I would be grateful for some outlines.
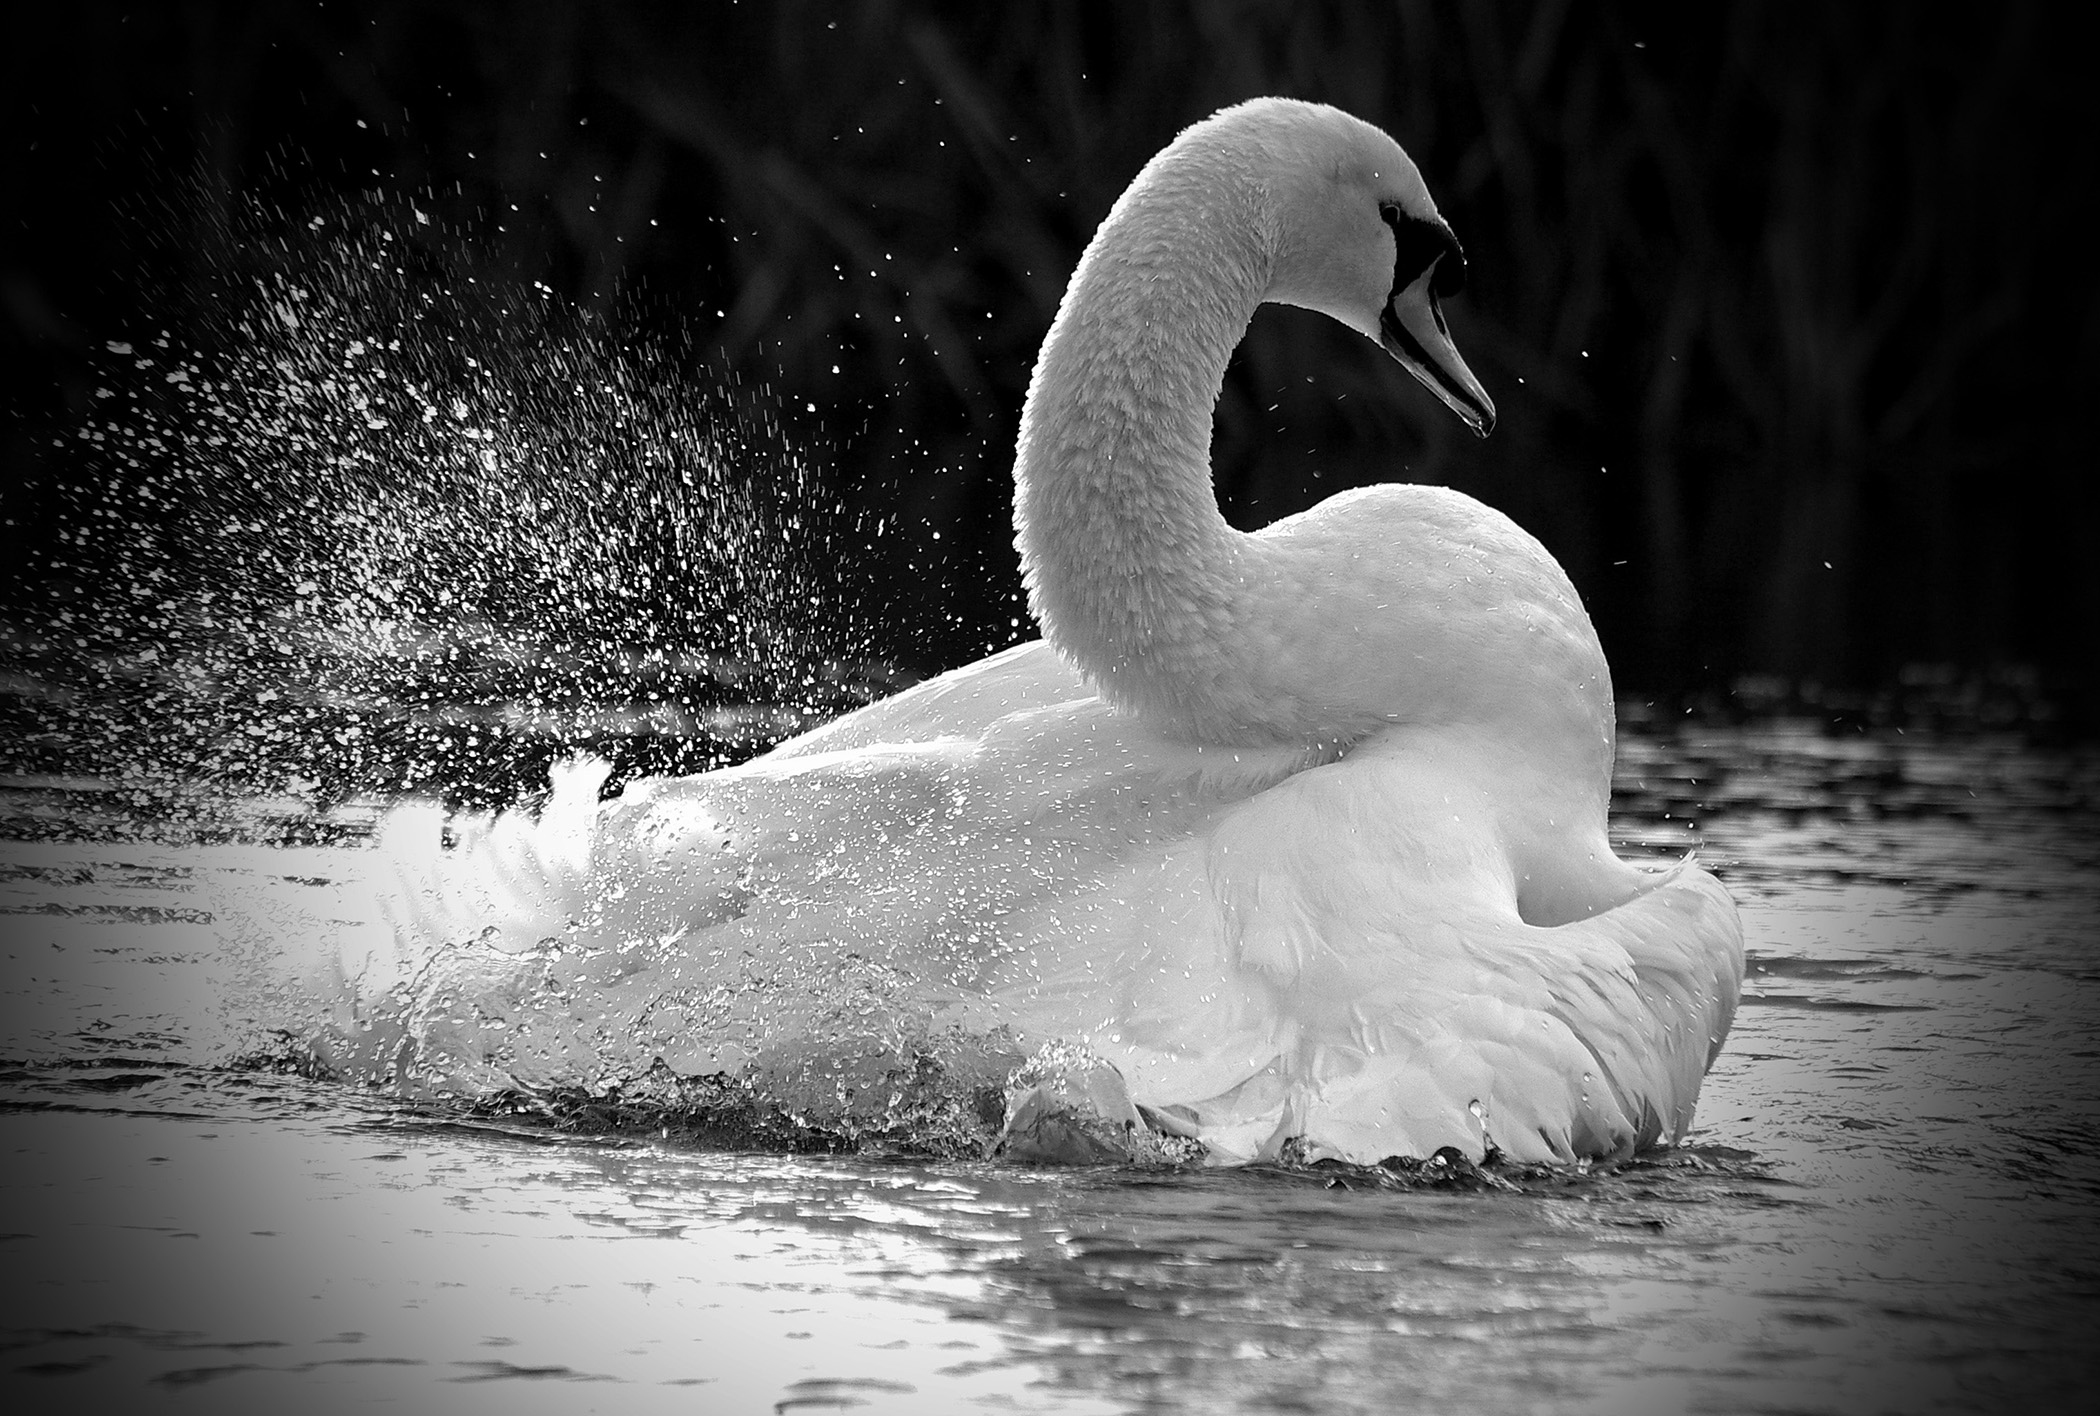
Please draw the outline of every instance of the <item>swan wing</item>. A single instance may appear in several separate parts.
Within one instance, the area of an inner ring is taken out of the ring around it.
[[[804,1037],[836,1037],[841,1009],[895,1034],[1004,1028],[1032,1043],[1054,1040],[1049,1021],[1005,1006],[999,988],[1012,977],[1055,971],[1021,955],[1034,941],[1026,921],[1081,920],[1060,932],[1068,961],[1090,907],[1127,919],[1136,900],[1164,910],[1151,865],[1189,842],[1223,804],[1258,791],[1306,760],[1302,749],[1226,752],[1167,742],[1093,695],[1005,714],[979,733],[770,756],[696,777],[635,782],[615,801],[596,803],[603,765],[558,770],[555,796],[541,813],[453,823],[455,848],[439,850],[435,814],[405,809],[395,834],[419,837],[399,850],[404,868],[380,897],[398,962],[383,974],[362,958],[342,970],[368,997],[404,988],[428,1072],[455,1071],[462,1085],[585,1081],[662,1059],[682,1072],[734,1071]],[[1077,965],[1098,991],[1108,967],[1096,956]],[[502,1055],[495,1074],[476,1060]]]
[[[943,737],[980,738],[993,723],[1014,713],[1094,696],[1080,674],[1043,640],[1026,642],[920,683],[900,693],[871,704],[777,746],[767,757],[782,759],[888,744],[920,742]]]
[[[1724,889],[1690,862],[1641,881],[1641,893],[1614,909],[1554,928],[1529,925],[1519,916],[1512,873],[1473,772],[1441,765],[1432,754],[1353,756],[1296,774],[1218,812],[1208,826],[1068,898],[1031,957],[1070,956],[1038,979],[1040,1008],[1062,987],[1077,1001],[1058,1021],[1123,1069],[1138,1105],[1183,1116],[1221,1161],[1273,1156],[1291,1139],[1301,1154],[1373,1163],[1392,1155],[1423,1157],[1448,1144],[1477,1159],[1491,1146],[1520,1161],[1620,1155],[1684,1132],[1707,1064],[1732,1016],[1741,970],[1740,928]]]
[[[1432,753],[1363,753],[1308,768],[1302,750],[1223,750],[1167,741],[1091,696],[1002,715],[979,734],[770,757],[701,777],[637,784],[616,802],[594,803],[601,771],[569,769],[540,818],[506,817],[464,829],[454,851],[407,850],[423,873],[399,883],[389,917],[406,951],[390,982],[422,969],[409,993],[424,1072],[475,1085],[596,1079],[664,1060],[684,1072],[829,1066],[859,1050],[887,1059],[907,1034],[1004,1031],[1018,1050],[1077,1040],[1122,1070],[1133,1101],[1201,1139],[1221,1162],[1277,1155],[1283,1144],[1364,1163],[1452,1146],[1535,1161],[1618,1154],[1681,1134],[1736,1001],[1741,933],[1725,890],[1690,862],[1654,877],[1625,905],[1552,929],[1525,923],[1476,770]]]

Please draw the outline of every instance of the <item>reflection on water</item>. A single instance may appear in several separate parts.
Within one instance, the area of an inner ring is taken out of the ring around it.
[[[257,1044],[269,1001],[200,903],[229,872],[270,872],[275,888],[325,897],[371,828],[371,811],[255,799],[172,815],[91,784],[17,784],[7,792],[5,992],[6,1301],[0,1381],[44,1404],[347,1411],[392,1398],[419,1410],[1369,1411],[1461,1405],[1483,1411],[1996,1410],[2062,1402],[2100,1375],[2088,1334],[2100,1308],[2100,1044],[2091,1021],[2100,1005],[2100,758],[2027,749],[2010,738],[1837,737],[1786,723],[1630,737],[1622,750],[1620,846],[1631,853],[1700,850],[1742,901],[1752,962],[1745,1004],[1686,1147],[1618,1170],[1525,1178],[1520,1191],[1398,1191],[1332,1172],[1036,1171],[987,1163],[716,1154],[649,1139],[586,1140],[397,1103],[327,1082],[216,1065]]]

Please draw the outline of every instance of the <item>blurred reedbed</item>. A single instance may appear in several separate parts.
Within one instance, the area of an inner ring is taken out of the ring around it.
[[[1415,154],[1467,251],[1472,282],[1452,316],[1504,419],[1485,445],[1425,411],[1399,372],[1312,316],[1266,311],[1235,361],[1216,417],[1219,494],[1239,525],[1264,524],[1354,483],[1450,481],[1504,509],[1545,538],[1592,604],[1622,684],[1664,691],[1709,687],[1748,670],[1830,682],[1885,683],[1905,663],[2030,664],[2075,714],[2092,703],[2092,658],[2053,626],[2100,612],[2092,435],[2075,410],[2093,384],[2100,331],[2075,219],[2094,191],[2095,125],[2058,12],[2016,3],[1953,26],[1927,8],[1401,3],[1392,5],[926,6],[359,6],[354,15],[284,3],[138,15],[89,4],[10,61],[32,146],[15,157],[30,216],[9,238],[10,361],[87,399],[90,363],[126,298],[89,272],[125,265],[106,199],[151,187],[146,166],[203,172],[204,210],[147,213],[166,237],[147,263],[179,285],[191,259],[182,226],[248,194],[302,212],[315,184],[412,194],[487,241],[489,267],[542,279],[585,312],[675,331],[790,409],[836,497],[903,530],[865,552],[888,582],[870,617],[893,628],[888,654],[931,669],[1023,632],[1005,517],[1011,437],[1033,352],[1085,237],[1136,167],[1176,129],[1226,103],[1267,91],[1329,101],[1389,128]],[[126,123],[145,127],[158,151],[113,147]],[[17,524],[55,515],[29,493]],[[12,447],[38,484],[33,439]],[[289,143],[311,167],[266,160]]]

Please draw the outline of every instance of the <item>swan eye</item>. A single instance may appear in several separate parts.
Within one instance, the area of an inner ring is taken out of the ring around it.
[[[1380,214],[1395,235],[1396,247],[1394,293],[1406,288],[1435,266],[1429,290],[1440,299],[1455,296],[1465,287],[1465,262],[1462,248],[1447,224],[1406,214],[1395,204],[1381,204]]]

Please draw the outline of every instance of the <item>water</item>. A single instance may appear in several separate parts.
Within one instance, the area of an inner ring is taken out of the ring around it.
[[[0,511],[21,551],[0,566],[0,757],[17,768],[110,778],[182,794],[199,779],[264,792],[428,791],[456,802],[505,805],[560,755],[588,747],[612,758],[623,775],[704,771],[897,687],[895,673],[870,657],[853,546],[898,530],[881,516],[849,516],[787,432],[783,399],[710,369],[689,338],[571,309],[539,281],[491,267],[471,234],[447,229],[412,198],[331,200],[302,222],[240,202],[177,228],[196,234],[179,290],[141,294],[136,323],[103,342],[89,411],[27,439],[22,475],[0,482]]]
[[[1774,716],[1740,727],[1634,721],[1623,739],[1616,830],[1623,851],[1667,857],[1696,846],[1742,902],[1752,962],[1747,997],[1686,1146],[1624,1166],[1403,1185],[1377,1170],[1026,1169],[980,1158],[989,1129],[967,1094],[886,1111],[879,1125],[808,1124],[729,1084],[619,1073],[594,1090],[409,1100],[376,1068],[324,1074],[314,969],[355,922],[385,803],[412,789],[478,808],[531,799],[548,763],[580,747],[611,759],[617,777],[706,769],[895,686],[853,617],[851,547],[886,528],[839,513],[762,400],[709,384],[683,352],[576,319],[541,287],[490,270],[407,201],[278,220],[235,213],[193,299],[112,334],[95,413],[50,437],[35,476],[3,490],[11,523],[51,532],[15,564],[0,683],[0,1019],[1,1389],[36,1409],[675,1411],[1920,1411],[2046,1408],[2100,1379],[2088,1334],[2100,1309],[2100,1101],[2100,758],[1968,728],[1938,736]],[[515,991],[487,1016],[558,1037],[568,1022]]]
[[[370,808],[247,797],[168,814],[84,782],[13,781],[5,799],[7,1246],[5,1382],[43,1405],[352,1410],[389,1398],[420,1410],[1356,1411],[1466,1407],[1498,1411],[1990,1411],[2063,1403],[2100,1375],[2089,1332],[2100,1311],[2100,1044],[2091,1021],[2100,1005],[2100,758],[1987,735],[1828,734],[1813,722],[1630,732],[1621,754],[1618,838],[1634,854],[1698,846],[1742,902],[1752,962],[1746,1001],[1685,1146],[1615,1170],[1514,1176],[1514,1189],[1397,1189],[1363,1172],[1039,1171],[979,1160],[724,1152],[650,1134],[583,1137],[531,1120],[405,1103],[369,1089],[204,1060],[267,1044],[267,969],[228,952],[199,902],[243,881],[324,897],[369,848]]]

